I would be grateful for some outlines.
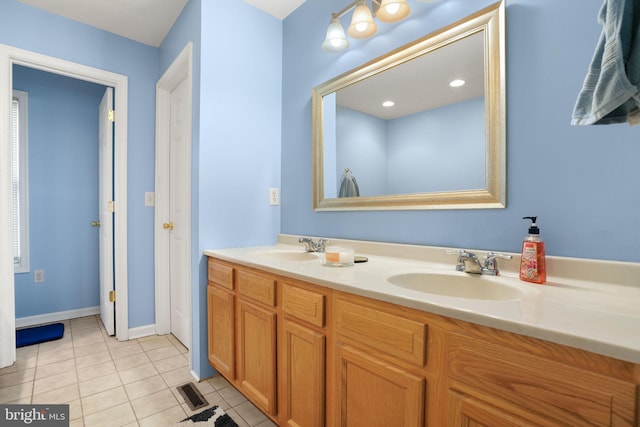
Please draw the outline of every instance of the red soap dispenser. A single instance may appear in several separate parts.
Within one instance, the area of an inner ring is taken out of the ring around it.
[[[545,249],[543,240],[539,236],[539,229],[536,223],[537,217],[532,216],[530,217],[523,217],[523,219],[530,219],[532,223],[528,231],[528,235],[523,241],[519,276],[521,280],[539,284],[544,284],[546,281]]]

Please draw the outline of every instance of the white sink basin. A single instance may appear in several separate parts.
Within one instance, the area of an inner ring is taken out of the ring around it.
[[[387,279],[391,284],[408,289],[427,293],[460,298],[487,300],[513,300],[522,298],[523,294],[519,289],[499,282],[501,279],[491,276],[486,276],[463,273],[458,274],[434,273],[409,273],[392,276]]]
[[[287,261],[301,261],[318,260],[318,257],[316,253],[306,252],[302,250],[272,250],[260,252],[257,252],[256,255],[262,257],[274,260]]]

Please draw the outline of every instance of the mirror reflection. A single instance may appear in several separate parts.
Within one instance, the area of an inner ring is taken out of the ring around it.
[[[500,30],[502,5],[496,4],[449,27],[314,88],[314,125],[315,209],[413,209],[463,207],[504,207],[504,97],[503,34]]]

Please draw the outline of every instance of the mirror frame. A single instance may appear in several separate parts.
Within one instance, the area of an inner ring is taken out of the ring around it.
[[[471,15],[334,78],[313,88],[312,95],[313,161],[313,171],[314,211],[368,210],[472,209],[506,208],[506,126],[505,19],[504,2],[500,1]],[[485,189],[473,190],[336,198],[324,198],[324,136],[323,97],[362,80],[483,30],[485,45]]]

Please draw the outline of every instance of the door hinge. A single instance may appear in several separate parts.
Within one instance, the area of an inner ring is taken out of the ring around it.
[[[109,290],[109,302],[115,302],[116,300],[116,292],[115,290],[111,290],[110,292]]]
[[[115,211],[115,202],[111,200],[107,202],[107,208],[109,212],[114,213]]]
[[[108,112],[108,120],[111,122],[115,122],[115,110],[111,109]]]

